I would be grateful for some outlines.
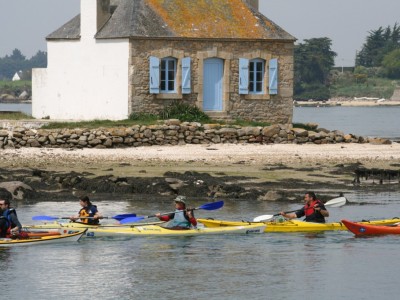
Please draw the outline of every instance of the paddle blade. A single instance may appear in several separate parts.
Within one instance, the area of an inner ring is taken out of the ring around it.
[[[252,220],[255,222],[262,222],[271,220],[274,216],[275,215],[263,215],[256,217]]]
[[[223,207],[224,203],[224,201],[216,201],[218,202],[213,202],[205,204],[199,207],[198,209],[211,210],[215,210],[220,208]]]
[[[117,215],[112,217],[112,218],[119,221],[123,220],[123,219],[136,217],[136,214],[121,214]]]
[[[46,216],[34,216],[33,215],[32,220],[39,221],[51,221],[59,219],[58,217]]]
[[[133,217],[125,218],[121,220],[120,221],[121,224],[125,224],[137,222],[146,218],[147,217],[141,216],[137,217]]]
[[[337,197],[339,198],[335,198],[328,201],[324,204],[327,207],[340,207],[346,204],[347,200],[345,197]]]

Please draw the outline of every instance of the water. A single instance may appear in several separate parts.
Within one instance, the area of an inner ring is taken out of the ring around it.
[[[350,133],[357,135],[373,137],[384,137],[394,139],[400,138],[400,106],[359,107],[346,107],[339,106],[335,107],[294,107],[293,123],[317,123],[321,127],[331,130],[339,130],[344,132],[345,134]],[[29,115],[32,114],[32,104],[10,104],[0,103],[0,111],[21,111]]]
[[[310,122],[319,124],[319,126],[330,130],[339,130],[344,132],[345,134],[350,133],[357,135],[375,137],[398,138],[400,137],[400,106],[357,107],[346,107],[339,106],[335,107],[294,107],[293,122],[296,123],[308,123]]]
[[[296,299],[300,296],[309,299],[381,299],[383,290],[386,298],[396,299],[398,295],[398,266],[396,262],[400,240],[400,236],[388,236],[365,238],[355,238],[350,232],[327,232],[323,233],[276,233],[256,235],[236,235],[171,238],[111,238],[83,239],[78,243],[63,245],[32,246],[0,250],[0,273],[5,279],[2,290],[2,299],[95,299],[254,299]],[[340,208],[330,208],[330,222],[346,218],[354,220],[399,217],[400,193],[365,194],[355,193],[347,196],[352,203]],[[236,220],[249,220],[260,214],[268,214],[300,207],[300,203],[287,204],[252,201],[253,202],[227,201],[222,209],[214,211],[196,211],[196,216]],[[110,216],[122,213],[136,213],[147,215],[160,211],[170,211],[173,205],[170,201],[151,204],[140,199],[96,202],[104,215]],[[78,209],[78,202],[43,202],[18,205],[19,218],[25,223],[31,223],[32,215],[74,215]],[[201,206],[205,201],[191,201],[190,205]]]
[[[5,111],[20,112],[24,113],[28,115],[32,115],[32,104],[28,103],[0,103],[0,111]]]

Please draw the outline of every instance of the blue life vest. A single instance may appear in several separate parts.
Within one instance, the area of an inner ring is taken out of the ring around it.
[[[169,227],[179,227],[190,228],[191,223],[190,223],[185,214],[185,211],[183,210],[176,210],[174,214],[174,218],[171,221],[169,225]]]
[[[6,220],[7,227],[9,230],[12,226],[11,214],[15,214],[16,217],[17,215],[17,214],[15,210],[16,209],[11,208],[9,209],[7,209],[3,211],[3,216],[4,216]]]

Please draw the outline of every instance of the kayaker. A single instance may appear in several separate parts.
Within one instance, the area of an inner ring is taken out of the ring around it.
[[[167,227],[173,229],[189,229],[191,226],[196,227],[197,225],[197,221],[194,215],[193,211],[190,207],[186,208],[186,196],[177,196],[174,201],[175,203],[175,212],[171,214],[165,215],[161,215],[161,213],[157,213],[155,216],[159,218],[162,221],[170,221]]]
[[[76,216],[72,216],[71,215],[70,220],[74,221],[74,222],[80,219],[82,223],[93,225],[95,225],[99,224],[99,219],[103,218],[102,217],[97,208],[97,206],[92,204],[88,196],[84,196],[82,197],[81,197],[79,202],[82,208],[80,210]]]
[[[292,213],[281,212],[282,216],[288,219],[299,218],[305,216],[305,221],[308,222],[325,223],[325,217],[329,217],[329,213],[322,202],[318,200],[314,192],[307,192],[304,197],[304,201],[305,203],[304,207],[297,211]]]
[[[18,219],[17,214],[15,209],[10,207],[10,202],[7,198],[7,200],[0,199],[1,216],[0,223],[1,230],[0,235],[0,237],[18,237],[20,232],[21,232],[22,226]]]

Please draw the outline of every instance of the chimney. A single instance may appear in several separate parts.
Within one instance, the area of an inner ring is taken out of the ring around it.
[[[103,26],[111,16],[110,11],[110,0],[81,0],[81,38],[87,38],[92,39],[96,34]]]
[[[253,7],[254,10],[258,12],[259,10],[259,0],[247,0],[247,3],[252,7]]]

